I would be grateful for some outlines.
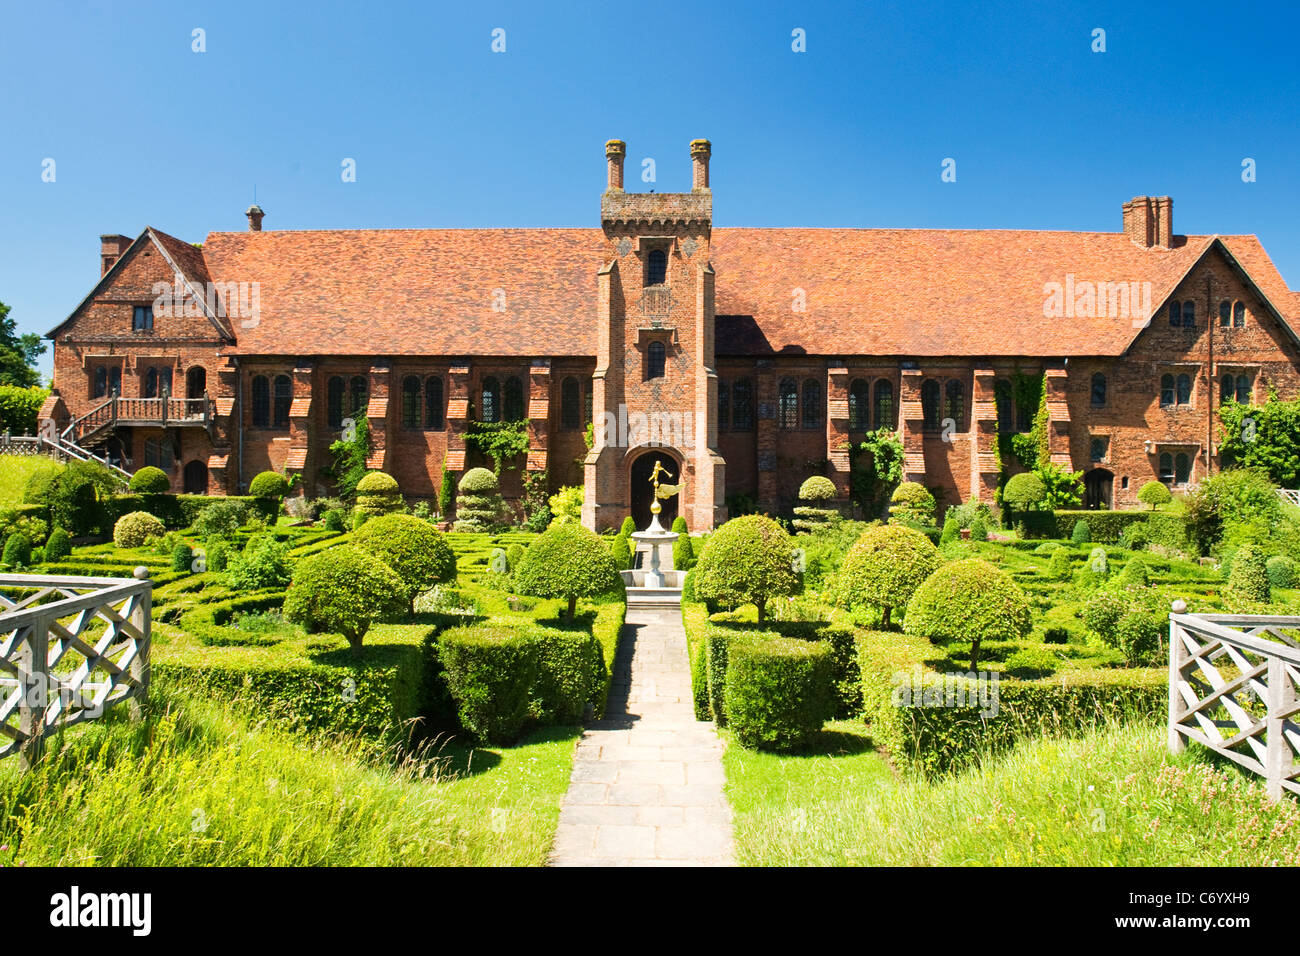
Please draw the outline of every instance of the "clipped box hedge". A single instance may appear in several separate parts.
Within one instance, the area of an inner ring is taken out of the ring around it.
[[[244,503],[251,515],[257,515],[270,522],[275,521],[279,513],[280,503],[279,499],[250,496],[218,496],[163,493],[165,494],[135,494],[115,495],[102,502],[104,513],[104,524],[110,530],[118,518],[133,511],[146,511],[158,517],[169,530],[184,528],[192,525],[199,512],[208,505],[220,501],[234,501]]]
[[[1167,677],[1163,668],[1065,670],[1038,680],[1018,680],[1003,676],[998,682],[997,714],[986,719],[980,706],[898,706],[894,691],[904,679],[915,689],[918,676],[923,683],[939,676],[924,664],[940,652],[926,640],[893,632],[861,631],[856,642],[861,674],[864,718],[874,741],[887,750],[898,764],[931,776],[965,767],[986,754],[1002,751],[1023,738],[1047,735],[1073,735],[1110,723],[1164,719],[1167,711]],[[962,675],[950,683],[971,701],[976,682]]]
[[[1114,544],[1118,542],[1123,530],[1131,524],[1145,522],[1150,530],[1153,542],[1176,548],[1183,549],[1187,547],[1186,524],[1180,515],[1162,511],[1140,510],[1111,511],[1107,510],[1061,510],[1055,512],[1055,527],[1053,536],[1060,538],[1069,538],[1076,521],[1083,520],[1088,523],[1091,535],[1091,542],[1098,544]]]
[[[460,723],[476,737],[490,743],[510,743],[520,735],[529,716],[531,696],[539,668],[539,643],[525,629],[504,625],[471,625],[446,630],[438,641],[438,654],[447,686],[455,702]]]
[[[756,634],[732,639],[728,642],[724,698],[728,724],[743,747],[784,752],[802,749],[816,735],[833,712],[832,651],[830,642]]]

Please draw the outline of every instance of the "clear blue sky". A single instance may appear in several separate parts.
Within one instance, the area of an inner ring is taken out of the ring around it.
[[[268,229],[597,225],[607,138],[628,141],[628,187],[640,189],[641,159],[656,159],[658,192],[690,188],[689,140],[710,138],[716,224],[1119,230],[1121,202],[1137,194],[1173,195],[1177,233],[1257,233],[1292,288],[1300,288],[1300,76],[1295,69],[1300,16],[1294,3],[760,3],[246,3],[4,2],[0,14],[0,294],[22,331],[46,332],[67,315],[98,278],[98,234],[155,226],[189,241],[247,226],[242,214],[256,192]],[[945,157],[957,160],[957,182],[940,182]],[[1257,182],[1241,182],[1244,157],[1257,161]],[[356,159],[356,183],[341,182],[343,159]],[[1092,53],[1092,30],[1106,30],[1106,53]],[[206,30],[206,53],[191,51],[194,28]],[[491,52],[493,29],[505,29],[506,52]],[[806,30],[806,53],[790,49],[795,28]],[[55,159],[56,182],[41,182],[44,159]]]

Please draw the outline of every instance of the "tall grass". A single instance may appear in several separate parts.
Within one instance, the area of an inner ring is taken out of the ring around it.
[[[1175,758],[1166,751],[1162,729],[1120,726],[1100,729],[1081,740],[1036,739],[965,773],[930,782],[918,777],[893,778],[883,760],[845,723],[820,755],[780,757],[728,748],[725,759],[729,794],[736,812],[735,834],[741,862],[760,865],[886,865],[1221,866],[1300,865],[1300,806],[1290,797],[1273,806],[1256,780],[1193,749]]]
[[[540,865],[546,858],[558,818],[559,799],[568,785],[576,728],[549,728],[508,751],[450,745],[384,762],[375,760],[372,745],[307,739],[265,726],[252,726],[222,705],[181,697],[174,691],[154,703],[152,716],[134,725],[118,712],[67,733],[35,770],[23,775],[12,758],[0,764],[0,865]]]
[[[0,455],[0,508],[17,506],[22,503],[23,493],[29,478],[35,472],[45,470],[59,470],[62,466],[49,458],[41,456],[24,456]]]

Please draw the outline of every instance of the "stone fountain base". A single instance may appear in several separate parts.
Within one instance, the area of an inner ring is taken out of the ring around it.
[[[634,532],[631,536],[636,543],[638,551],[645,550],[648,560],[645,566],[622,571],[629,607],[640,605],[669,606],[680,605],[682,585],[686,573],[672,569],[671,545],[679,537],[677,533],[662,529],[656,513],[646,531]],[[667,555],[667,567],[664,567],[663,555]]]

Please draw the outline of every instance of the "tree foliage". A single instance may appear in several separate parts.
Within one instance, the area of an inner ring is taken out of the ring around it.
[[[786,531],[772,519],[762,515],[747,515],[726,522],[709,537],[691,574],[694,591],[698,598],[710,598],[734,605],[747,602],[755,603],[760,621],[765,620],[767,602],[774,597],[797,594],[803,584],[794,567],[796,555],[794,541]]]
[[[900,525],[881,525],[868,528],[851,547],[842,566],[836,590],[837,599],[850,608],[868,604],[882,611],[882,627],[889,628],[893,608],[905,607],[917,589],[939,565],[940,557],[937,549],[923,533]]]
[[[16,320],[9,318],[10,307],[0,301],[0,386],[17,386],[26,388],[39,385],[40,377],[35,366],[38,358],[45,352],[47,347],[36,333],[17,334]]]
[[[1220,447],[1223,465],[1255,468],[1263,471],[1278,485],[1285,488],[1300,488],[1300,400],[1281,401],[1271,397],[1263,406],[1248,406],[1229,401],[1220,406],[1219,415],[1224,427]]]

